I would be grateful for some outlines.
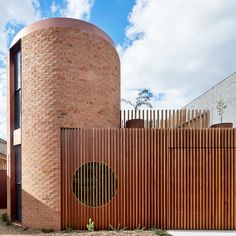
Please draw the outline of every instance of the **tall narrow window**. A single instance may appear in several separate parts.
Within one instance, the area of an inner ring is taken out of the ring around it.
[[[21,104],[21,53],[20,48],[18,48],[13,52],[14,68],[14,111],[15,115],[14,120],[15,120],[14,125],[14,129],[22,128],[21,127],[21,115],[22,111]],[[15,164],[15,220],[20,221],[21,221],[21,210],[22,208],[21,197],[22,190],[21,185],[22,177],[21,156],[21,145],[16,145],[18,146],[14,146]]]
[[[19,49],[15,52],[14,61],[14,81],[15,87],[14,85],[15,95],[15,129],[16,129],[21,127],[21,53]]]

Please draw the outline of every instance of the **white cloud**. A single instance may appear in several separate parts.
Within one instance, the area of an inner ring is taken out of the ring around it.
[[[8,48],[9,41],[17,32],[19,28],[19,25],[27,25],[43,17],[40,12],[40,4],[39,0],[12,0],[8,1],[4,0],[0,0],[0,7],[1,5],[0,14],[0,138],[6,138],[6,78],[6,67],[5,60]],[[54,0],[49,10],[53,14],[59,12],[63,16],[71,17],[80,19],[89,20],[90,14],[95,0],[64,0],[65,4],[65,8],[61,9],[59,8],[63,7]],[[48,14],[46,11],[44,15]]]
[[[6,88],[5,84],[6,72],[4,68],[0,68],[0,101],[0,138],[6,138]]]
[[[50,8],[52,13],[54,14],[55,13],[58,11],[60,6],[55,3],[57,2],[53,1],[53,3],[52,3]]]
[[[66,9],[62,11],[62,14],[67,17],[76,18],[85,20],[89,20],[92,7],[93,7],[94,3],[95,0],[65,0],[67,5]]]
[[[1,9],[0,10],[0,138],[6,138],[6,63],[7,45],[9,40],[8,35],[15,35],[14,27],[20,24],[26,25],[40,18],[39,8],[39,4],[38,0],[12,0],[10,1],[0,0]],[[8,25],[10,22],[10,26]]]
[[[207,1],[203,0],[137,0],[129,16],[129,24],[126,31],[126,43],[118,48],[121,57],[122,91],[122,97],[126,97],[134,98],[137,93],[134,89],[143,88],[151,88],[154,93],[165,93],[165,100],[156,102],[155,104],[156,108],[180,108],[192,99],[230,74],[235,71],[235,59],[236,49],[235,45],[236,37],[236,17],[235,13],[236,9],[236,1],[230,0],[211,0]]]
[[[39,6],[39,2],[36,0],[12,0],[10,1],[0,0],[1,9],[0,12],[0,51],[6,52],[7,50],[7,36],[5,32],[4,33],[5,29],[7,23],[11,22],[14,24],[28,24],[40,18]]]

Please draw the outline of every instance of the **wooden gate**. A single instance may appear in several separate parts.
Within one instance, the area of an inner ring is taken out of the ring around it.
[[[140,227],[149,228],[153,227],[167,229],[236,229],[236,129],[65,129],[61,130],[62,186],[62,229],[71,226],[76,229],[85,229],[89,218],[94,220],[96,229],[121,228],[129,228],[134,229]]]

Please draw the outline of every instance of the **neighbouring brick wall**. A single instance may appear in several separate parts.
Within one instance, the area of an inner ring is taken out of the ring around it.
[[[1,158],[1,153],[0,155],[0,170],[6,170],[7,168],[7,161],[2,159]]]
[[[22,38],[21,46],[22,50],[22,225],[38,228],[54,228],[59,229],[61,225],[61,185],[60,174],[61,170],[60,151],[60,127],[119,127],[120,95],[120,62],[116,50],[105,40],[91,33],[69,28],[49,28],[36,31]]]
[[[231,122],[235,125],[233,126],[236,127],[236,72],[209,90],[188,104],[183,108],[192,109],[210,109],[211,125],[213,124],[220,123],[220,117],[218,114],[216,107],[217,103],[216,103],[220,96],[222,97],[225,102],[227,106],[224,113],[223,122]]]

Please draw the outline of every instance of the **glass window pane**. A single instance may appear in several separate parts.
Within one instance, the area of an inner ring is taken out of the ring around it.
[[[21,184],[22,179],[21,176],[21,169],[22,171],[21,164],[21,146],[19,145],[15,147],[15,163],[16,171],[15,176],[16,180],[16,184]]]
[[[19,90],[15,92],[15,129],[17,129],[21,127],[21,90]]]
[[[15,54],[15,60],[14,64],[15,70],[14,68],[15,74],[15,90],[17,90],[21,88],[21,53],[19,49]]]
[[[15,211],[16,215],[15,220],[20,221],[21,221],[22,217],[22,206],[21,202],[22,194],[22,189],[21,184],[16,184],[16,213]]]

